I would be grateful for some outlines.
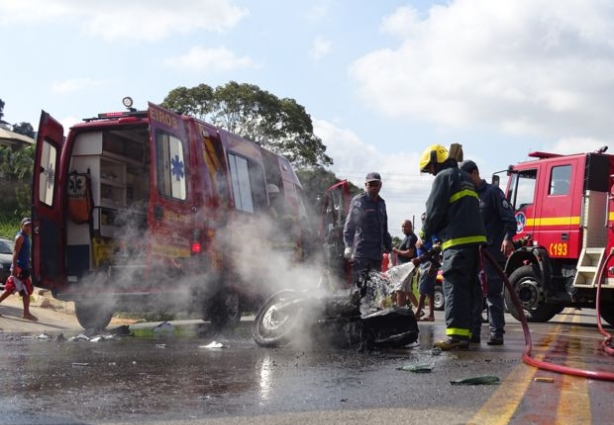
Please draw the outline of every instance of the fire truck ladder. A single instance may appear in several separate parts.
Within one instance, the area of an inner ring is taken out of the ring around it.
[[[604,261],[605,248],[607,244],[607,225],[606,208],[608,200],[608,194],[603,192],[591,191],[585,191],[581,221],[583,233],[582,249],[579,258],[577,270],[573,283],[573,287],[590,288],[594,288],[597,284],[597,277],[600,264]]]

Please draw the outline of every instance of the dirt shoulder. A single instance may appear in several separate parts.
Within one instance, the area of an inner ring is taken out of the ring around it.
[[[54,333],[77,334],[83,331],[82,327],[79,324],[74,313],[74,303],[70,302],[64,302],[54,299],[51,295],[50,291],[36,288],[31,298],[30,310],[39,320],[35,322],[21,318],[23,315],[23,305],[21,297],[17,295],[10,296],[0,304],[0,333],[4,332],[13,333]],[[113,319],[112,324],[130,324],[125,320],[117,319]]]

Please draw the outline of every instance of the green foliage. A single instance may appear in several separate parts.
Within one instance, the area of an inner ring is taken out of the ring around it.
[[[27,181],[31,180],[34,161],[34,157],[35,149],[34,145],[30,145],[14,151],[11,147],[5,146],[0,146],[0,173],[5,179],[21,181]]]
[[[295,167],[320,167],[333,164],[333,160],[325,153],[326,147],[318,137],[313,134],[313,126],[310,115],[306,112],[305,108],[292,99],[287,98],[281,99],[255,85],[237,83],[232,81],[223,86],[219,86],[214,89],[204,83],[192,88],[178,87],[170,92],[161,104],[163,107],[196,117],[258,143],[262,146],[289,159]]]
[[[320,212],[320,203],[329,187],[341,181],[333,172],[324,169],[324,168],[319,167],[314,169],[300,169],[296,171],[298,177],[305,193],[307,200],[313,212]],[[348,181],[350,196],[353,196],[361,191],[359,188]]]
[[[10,239],[10,240],[14,239],[15,235],[20,227],[21,216],[16,216],[13,214],[6,214],[4,210],[0,210],[0,238]]]
[[[35,134],[35,132],[31,124],[27,122],[22,122],[18,124],[13,124],[12,129],[13,132],[33,138],[34,138]]]

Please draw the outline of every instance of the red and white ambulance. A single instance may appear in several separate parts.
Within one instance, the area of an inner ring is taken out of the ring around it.
[[[237,253],[234,249],[254,243],[244,232],[246,224],[270,211],[271,198],[267,188],[277,188],[294,220],[287,231],[286,245],[295,259],[300,261],[309,231],[309,223],[301,185],[288,160],[254,143],[197,119],[180,115],[150,103],[147,111],[135,111],[128,100],[126,111],[100,114],[71,127],[65,137],[63,126],[44,111],[41,116],[36,149],[32,202],[33,236],[33,281],[36,286],[50,289],[56,298],[75,302],[76,315],[83,328],[106,328],[115,311],[199,311],[219,327],[237,321],[242,310],[254,300],[266,295],[253,279],[236,273],[235,262],[254,263],[266,261],[265,252]]]

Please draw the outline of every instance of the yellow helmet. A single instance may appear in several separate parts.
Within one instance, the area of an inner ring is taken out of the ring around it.
[[[449,154],[448,149],[441,145],[435,144],[428,147],[422,154],[420,158],[420,172],[427,172],[426,168],[432,163],[436,163],[441,164],[449,158]]]

